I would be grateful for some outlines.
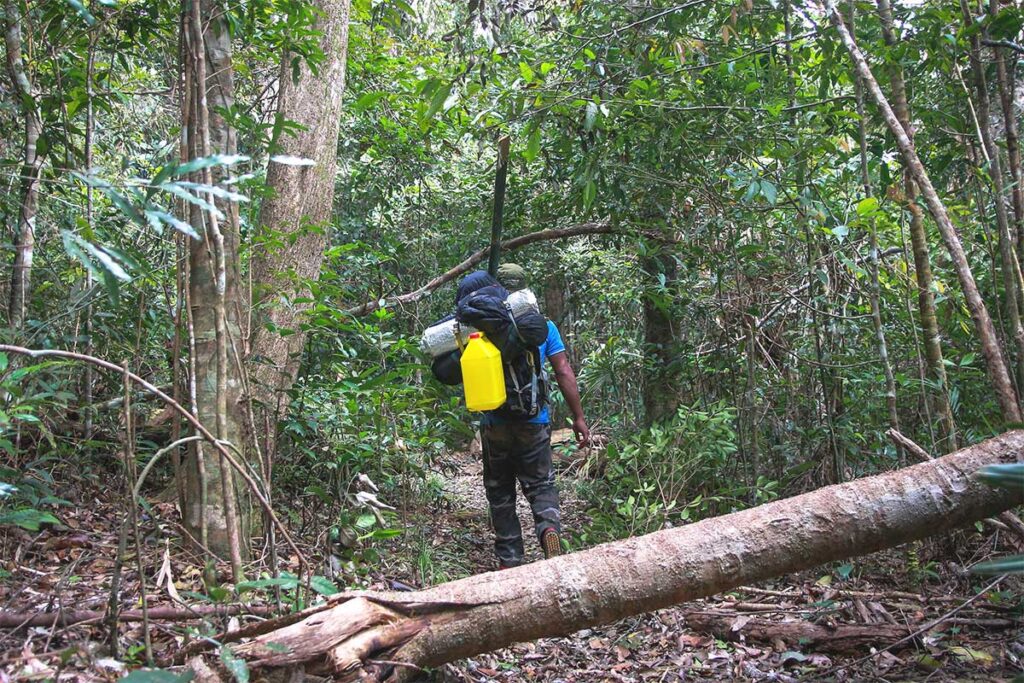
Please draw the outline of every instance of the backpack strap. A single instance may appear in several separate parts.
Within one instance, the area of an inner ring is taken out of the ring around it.
[[[511,321],[511,325],[517,337],[522,344],[526,345],[526,341],[522,336],[519,330],[512,307],[506,299],[503,303]]]

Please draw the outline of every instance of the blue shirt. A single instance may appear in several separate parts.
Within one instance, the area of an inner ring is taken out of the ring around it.
[[[565,347],[559,331],[554,323],[548,319],[547,324],[548,333],[544,342],[539,346],[540,362],[542,367],[548,358],[559,353],[565,353]],[[548,406],[546,403],[538,414],[527,422],[536,424],[547,424],[551,421]],[[507,421],[489,412],[485,412],[482,417],[481,424],[501,424]]]

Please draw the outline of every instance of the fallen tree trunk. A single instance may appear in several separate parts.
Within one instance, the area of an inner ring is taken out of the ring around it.
[[[412,593],[354,593],[336,597],[329,605],[309,611],[303,620],[274,630],[238,647],[236,651],[262,667],[302,666],[311,673],[326,673],[345,680],[361,674],[376,680],[404,678],[417,670],[523,641],[567,634],[577,630],[721,592],[743,584],[890,547],[974,522],[1024,501],[1024,492],[990,488],[971,476],[981,465],[1017,462],[1024,446],[1024,431],[1013,431],[931,462],[835,486],[698,523],[604,545],[511,570],[483,574]]]

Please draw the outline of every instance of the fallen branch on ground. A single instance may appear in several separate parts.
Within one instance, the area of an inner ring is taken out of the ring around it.
[[[106,617],[105,612],[89,610],[71,610],[43,613],[25,613],[0,611],[0,629],[15,629],[33,627],[69,626],[85,622],[98,621]],[[182,621],[221,616],[230,616],[242,614],[264,616],[270,615],[277,611],[273,606],[222,605],[216,606],[205,605],[188,608],[164,606],[148,608],[148,618],[152,621]],[[118,617],[119,621],[143,621],[142,610],[127,610],[119,613]]]

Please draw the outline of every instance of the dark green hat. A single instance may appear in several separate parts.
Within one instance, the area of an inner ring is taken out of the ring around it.
[[[517,264],[511,263],[505,263],[498,268],[497,275],[498,281],[508,290],[512,292],[526,288],[526,274],[523,268]]]

